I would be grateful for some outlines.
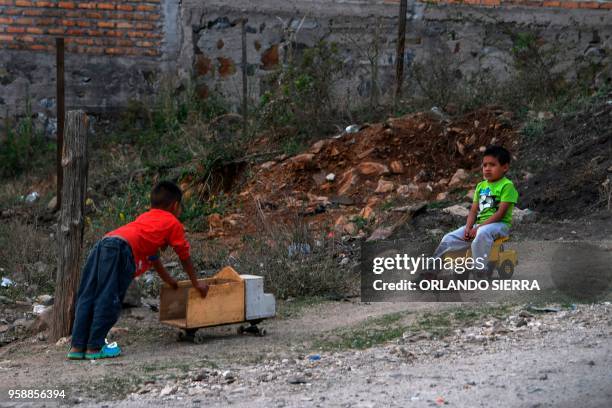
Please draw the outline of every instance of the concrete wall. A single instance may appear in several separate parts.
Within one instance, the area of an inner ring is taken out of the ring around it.
[[[254,100],[261,94],[263,81],[283,62],[292,41],[297,48],[311,47],[321,40],[338,43],[344,69],[335,82],[336,99],[342,104],[349,103],[353,106],[368,100],[371,91],[370,74],[375,32],[380,49],[377,61],[380,71],[378,85],[383,93],[392,90],[397,30],[398,0],[311,0],[293,1],[271,0],[255,2],[243,0],[224,1],[218,0],[120,0],[112,2],[0,0],[0,117],[22,113],[28,92],[34,110],[52,133],[55,107],[55,71],[54,36],[66,37],[66,88],[67,108],[84,108],[91,111],[106,111],[121,108],[131,99],[139,99],[155,93],[161,76],[168,74],[195,81],[199,94],[205,97],[212,89],[237,102],[241,88],[240,62],[241,46],[239,18],[248,17],[247,36],[249,95]],[[601,71],[600,82],[609,79],[612,47],[612,1],[450,0],[424,2],[409,0],[407,41],[405,59],[409,76],[411,63],[427,61],[439,49],[452,60],[463,78],[485,69],[503,81],[512,71],[512,33],[533,32],[538,42],[554,50],[559,56],[556,69],[566,71],[570,77],[582,66],[595,66]]]

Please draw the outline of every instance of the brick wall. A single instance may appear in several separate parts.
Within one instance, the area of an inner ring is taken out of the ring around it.
[[[44,52],[55,52],[55,37],[65,37],[66,52],[97,55],[111,55],[156,57],[161,54],[162,28],[162,17],[160,0],[70,1],[48,0],[44,1],[34,0],[0,0],[0,49],[25,50]]]

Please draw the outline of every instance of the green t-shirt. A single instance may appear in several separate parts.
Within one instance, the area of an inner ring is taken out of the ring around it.
[[[493,215],[498,210],[500,202],[509,202],[511,204],[501,220],[509,226],[511,226],[512,216],[512,211],[514,206],[518,200],[518,192],[511,181],[507,177],[503,177],[495,182],[489,182],[485,180],[481,182],[476,186],[473,201],[479,204],[479,210],[476,221],[479,224],[485,221]]]

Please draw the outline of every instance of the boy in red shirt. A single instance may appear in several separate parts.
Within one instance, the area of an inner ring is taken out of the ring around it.
[[[155,186],[151,193],[151,210],[142,214],[134,221],[106,234],[91,250],[82,273],[76,304],[75,317],[72,334],[71,349],[67,357],[71,359],[93,359],[115,357],[122,352],[116,344],[110,346],[105,344],[105,336],[119,318],[122,302],[128,288],[134,277],[139,276],[153,266],[162,280],[174,288],[178,288],[177,282],[169,275],[159,259],[160,249],[165,249],[168,245],[172,246],[179,258],[194,287],[205,297],[208,291],[208,285],[198,282],[189,253],[190,246],[185,237],[183,226],[178,219],[181,212],[182,191],[175,183],[163,181]]]

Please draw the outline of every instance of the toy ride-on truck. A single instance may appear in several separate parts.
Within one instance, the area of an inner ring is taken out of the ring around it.
[[[496,270],[500,279],[509,279],[513,276],[516,264],[518,266],[518,259],[516,251],[511,249],[506,249],[504,246],[504,242],[508,241],[509,237],[504,237],[494,240],[488,260],[488,265],[489,277],[491,277],[494,270]],[[467,251],[455,251],[447,253],[445,257],[455,258],[460,257],[472,257],[471,249],[467,249]],[[469,274],[464,272],[460,279],[467,279]]]
[[[198,290],[193,288],[191,282],[187,280],[178,282],[178,289],[174,289],[167,285],[162,286],[160,297],[160,322],[181,329],[179,333],[179,339],[191,341],[198,344],[204,341],[203,337],[198,334],[198,329],[229,324],[244,323],[249,323],[248,326],[241,325],[238,329],[238,333],[250,333],[262,336],[266,334],[265,329],[261,329],[257,326],[262,320],[275,317],[275,296],[263,292],[263,278],[255,275],[240,275],[232,267],[225,267],[212,277],[198,280],[209,285],[209,290],[206,297],[202,298]]]

